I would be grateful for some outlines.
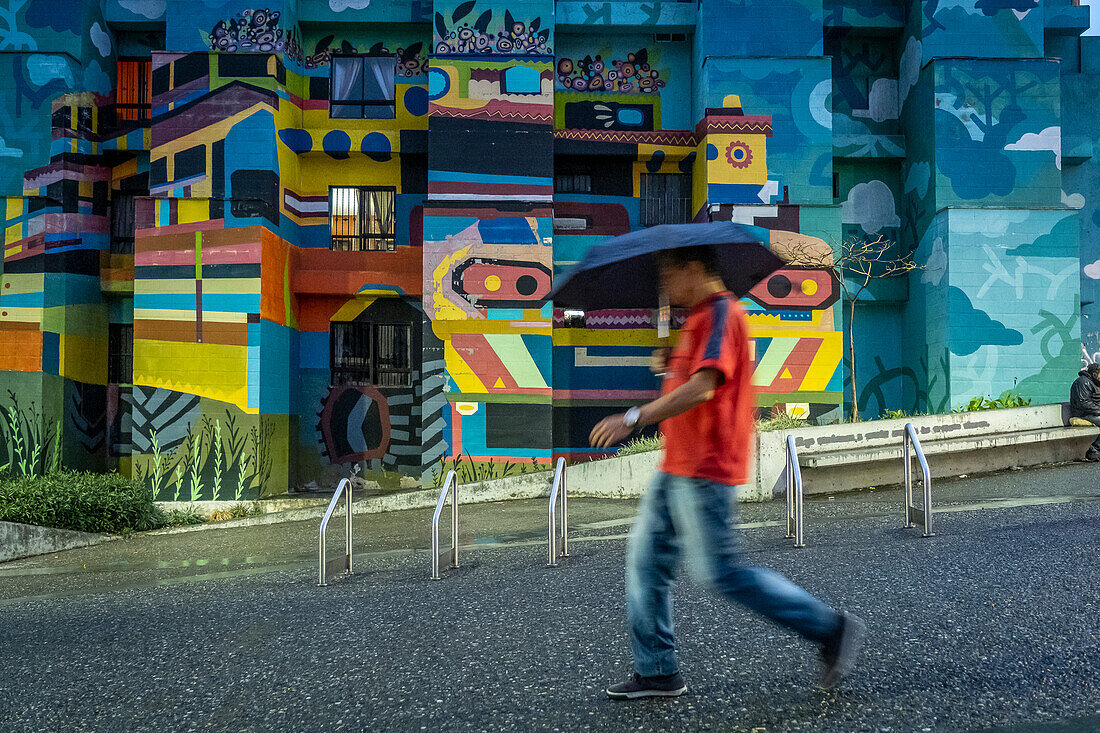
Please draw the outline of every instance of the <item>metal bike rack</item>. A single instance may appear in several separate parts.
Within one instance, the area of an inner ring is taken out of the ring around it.
[[[457,472],[451,469],[446,476],[443,487],[437,503],[432,522],[431,542],[432,580],[440,580],[440,561],[446,556],[450,558],[450,568],[459,568],[458,547],[459,542],[458,523],[458,514],[459,500],[457,476]],[[452,535],[452,545],[450,550],[442,555],[439,551],[439,521],[448,493],[452,493],[452,511],[451,515]]]
[[[788,434],[786,442],[786,473],[787,529],[786,537],[795,539],[794,547],[799,548],[805,547],[803,532],[803,485],[797,451],[795,445],[794,436]]]
[[[904,480],[904,495],[906,522],[905,527],[910,528],[917,526],[918,521],[923,523],[924,532],[923,537],[933,537],[932,526],[931,493],[931,474],[920,442],[912,423],[906,423],[903,441]],[[923,488],[924,500],[922,509],[913,505],[911,453],[911,446],[920,464],[923,475]]]
[[[318,586],[327,586],[327,575],[334,570],[342,570],[344,575],[352,575],[352,487],[350,481],[345,478],[340,481],[324,515],[319,530],[319,545]],[[330,562],[326,562],[326,533],[328,524],[335,510],[341,495],[345,497],[346,509],[346,550],[343,558],[335,558]]]
[[[559,457],[552,485],[548,513],[548,567],[557,567],[559,558],[569,556],[568,549],[568,519],[566,473],[566,463],[564,457]],[[561,534],[558,535],[556,527],[556,503],[559,492],[561,496]],[[560,538],[561,553],[558,553],[558,542]]]

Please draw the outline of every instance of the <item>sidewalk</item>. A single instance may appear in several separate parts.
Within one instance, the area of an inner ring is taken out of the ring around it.
[[[556,569],[545,569],[545,504],[540,501],[463,508],[464,566],[435,583],[428,581],[428,511],[356,518],[356,576],[315,588],[315,521],[133,539],[0,566],[0,644],[7,662],[0,670],[0,730],[322,730],[764,730],[768,731],[963,730],[1043,731],[1041,724],[1062,721],[1090,730],[1100,712],[1100,651],[1096,617],[1100,579],[1100,507],[1097,466],[1073,465],[936,484],[935,538],[900,528],[900,491],[870,492],[807,501],[807,549],[795,550],[782,537],[783,504],[741,506],[742,539],[749,561],[778,570],[829,601],[864,616],[872,632],[864,660],[848,684],[832,695],[814,689],[814,651],[792,636],[683,582],[674,597],[689,695],[672,702],[611,703],[602,696],[602,687],[629,674],[629,656],[623,620],[623,537],[635,507],[629,502],[571,500],[572,556]],[[1002,508],[972,511],[981,502]]]

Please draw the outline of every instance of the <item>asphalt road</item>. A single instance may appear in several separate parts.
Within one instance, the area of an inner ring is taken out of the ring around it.
[[[611,702],[601,691],[630,672],[623,617],[623,555],[632,504],[573,500],[571,557],[556,569],[545,568],[544,509],[538,501],[466,508],[464,566],[438,582],[428,582],[424,511],[369,518],[354,576],[317,589],[312,557],[313,523],[137,538],[0,566],[0,731],[350,730],[389,731],[449,730],[996,731],[1100,731],[1100,562],[1100,469],[1076,465],[936,484],[938,510],[932,539],[898,527],[896,491],[825,497],[807,502],[807,549],[794,550],[782,538],[780,505],[744,506],[740,531],[748,561],[778,570],[837,606],[857,612],[871,630],[862,662],[848,682],[833,694],[817,691],[815,651],[793,636],[684,582],[675,595],[677,626],[689,695],[672,701]]]

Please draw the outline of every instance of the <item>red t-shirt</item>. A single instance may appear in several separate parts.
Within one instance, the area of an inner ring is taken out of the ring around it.
[[[754,403],[751,383],[752,365],[750,360],[747,323],[741,304],[727,291],[707,298],[692,309],[680,333],[678,342],[669,359],[668,370],[662,385],[663,395],[686,383],[699,369],[712,368],[719,372],[718,386],[712,398],[701,405],[661,423],[665,449],[661,471],[675,475],[702,478],[729,485],[747,484],[753,449]]]

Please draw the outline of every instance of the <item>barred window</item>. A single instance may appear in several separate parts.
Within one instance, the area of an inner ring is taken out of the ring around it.
[[[151,102],[151,59],[120,59],[117,66],[116,119],[120,122],[143,122],[150,120]]]
[[[395,250],[395,187],[330,187],[329,192],[329,203],[332,251],[348,251]]]
[[[330,67],[329,118],[354,119],[391,119],[395,117],[395,81],[396,61],[392,55],[380,56],[347,55],[332,57]]]
[[[692,220],[691,178],[690,174],[642,174],[640,184],[642,225],[646,227],[661,224],[671,224],[688,223]]]
[[[409,387],[412,383],[411,325],[407,324],[398,324],[363,322],[331,322],[330,327],[330,362],[331,382],[333,386],[368,383],[380,387]]]
[[[590,174],[580,173],[556,173],[555,178],[554,192],[559,193],[592,193],[592,182]]]
[[[119,324],[111,323],[108,329],[108,382],[114,384],[132,384],[133,344],[133,326],[129,324]]]

